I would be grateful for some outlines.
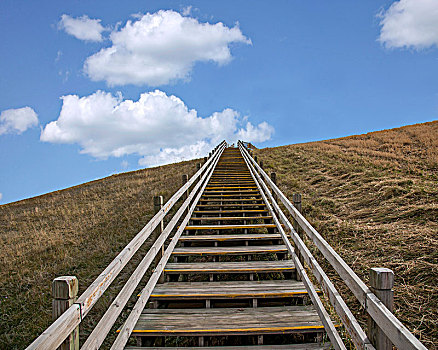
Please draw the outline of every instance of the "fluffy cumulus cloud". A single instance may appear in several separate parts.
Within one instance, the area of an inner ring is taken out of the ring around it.
[[[90,19],[88,16],[84,15],[80,17],[74,18],[68,15],[63,14],[58,24],[58,27],[73,36],[80,40],[88,41],[99,42],[103,41],[102,33],[106,30],[101,24],[101,19]]]
[[[400,0],[392,4],[387,11],[382,12],[379,16],[380,18],[381,31],[378,40],[384,45],[389,48],[408,48],[423,49],[434,45],[438,47],[438,0]]]
[[[273,127],[264,122],[255,126],[237,112],[228,108],[204,118],[199,116],[196,110],[188,108],[182,100],[174,96],[168,96],[164,92],[157,90],[141,94],[138,101],[124,99],[120,94],[115,96],[110,93],[98,91],[88,96],[67,95],[62,97],[63,102],[61,111],[58,119],[46,125],[41,134],[41,140],[54,143],[78,143],[81,147],[81,152],[97,158],[118,157],[130,154],[137,154],[142,157],[139,161],[140,165],[151,166],[203,156],[223,139],[233,143],[240,138],[250,142],[262,142],[270,139],[274,131]]]
[[[86,73],[93,81],[105,81],[111,86],[129,84],[157,86],[167,84],[182,79],[189,79],[191,70],[196,62],[214,62],[220,65],[228,63],[232,58],[230,50],[230,44],[235,43],[251,44],[250,40],[244,36],[237,25],[230,28],[220,22],[215,24],[201,23],[197,19],[183,16],[179,13],[171,10],[161,10],[153,14],[148,13],[133,20],[129,20],[123,28],[111,32],[110,38],[112,45],[87,58],[83,68]]]
[[[15,109],[10,109],[2,111],[0,115],[0,135],[5,134],[20,134],[32,127],[38,125],[38,117],[36,113],[32,108],[28,107],[21,108]]]

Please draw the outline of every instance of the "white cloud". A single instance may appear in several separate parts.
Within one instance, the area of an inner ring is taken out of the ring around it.
[[[400,0],[392,4],[387,11],[384,11],[379,15],[380,19],[381,31],[378,40],[388,48],[408,48],[423,49],[434,45],[438,47],[438,0]]]
[[[78,143],[81,147],[81,152],[97,158],[105,158],[110,156],[119,157],[130,154],[137,154],[142,157],[138,164],[150,166],[203,156],[217,144],[224,139],[231,143],[243,137],[246,142],[262,142],[269,139],[274,129],[265,122],[255,127],[237,112],[228,108],[204,118],[200,117],[195,109],[189,109],[179,97],[165,95],[161,90],[141,94],[139,101],[124,100],[120,94],[116,96],[106,92],[98,91],[88,96],[67,95],[62,97],[63,105],[58,119],[46,125],[41,134],[41,141],[57,143]],[[245,127],[239,127],[245,121]]]
[[[184,7],[182,13],[183,16],[189,16],[191,14],[192,10],[192,5],[191,5]]]
[[[32,108],[28,107],[22,107],[24,108],[12,109],[4,110],[0,115],[0,135],[5,134],[20,134],[22,133],[31,127],[38,125],[38,116]]]
[[[91,19],[86,15],[79,17],[75,18],[68,16],[70,15],[63,14],[58,24],[58,28],[65,30],[69,34],[75,37],[80,40],[98,42],[104,41],[103,40],[102,34],[106,29],[100,24],[101,20],[99,19]]]
[[[177,12],[161,10],[155,13],[139,16],[133,21],[129,20],[124,27],[111,33],[112,46],[101,50],[97,53],[87,58],[84,65],[84,70],[93,81],[105,81],[111,86],[129,84],[157,86],[166,84],[183,79],[189,79],[193,67],[196,62],[214,62],[220,65],[228,63],[232,58],[229,45],[233,43],[242,43],[251,44],[250,40],[244,36],[238,26],[229,28],[220,22],[215,24],[201,23],[196,19],[183,16]]]
[[[0,202],[2,199],[3,195],[4,194],[0,193]]]

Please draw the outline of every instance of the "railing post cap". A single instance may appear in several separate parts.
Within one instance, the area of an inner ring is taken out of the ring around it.
[[[293,202],[301,202],[301,194],[299,193],[293,193],[292,198],[293,196]]]
[[[392,270],[387,268],[370,268],[369,270],[369,274],[370,284],[372,288],[383,290],[388,289],[392,289],[394,284],[394,274]]]
[[[154,205],[162,205],[163,203],[163,196],[155,196],[153,197],[154,203]]]
[[[61,276],[54,279],[52,283],[52,294],[53,298],[58,299],[71,299],[76,297],[78,293],[78,289],[79,285],[78,280],[76,276]]]

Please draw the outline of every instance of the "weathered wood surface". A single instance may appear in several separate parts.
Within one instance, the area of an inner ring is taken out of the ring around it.
[[[275,201],[272,201],[272,204],[279,216],[283,224],[290,233],[295,243],[308,264],[312,269],[312,271],[317,280],[322,286],[324,291],[335,308],[344,324],[345,327],[352,337],[353,342],[357,348],[368,349],[373,349],[368,338],[351,312],[328,277],[311,254],[309,250],[295,230],[293,226]],[[260,181],[261,185],[267,194],[270,195],[267,186],[264,182]],[[260,180],[260,176],[256,173],[257,178]]]
[[[307,295],[307,291],[302,282],[291,280],[261,280],[257,281],[232,281],[210,282],[171,282],[156,286],[150,298],[159,299],[177,298],[188,299],[211,298],[225,299],[229,298],[233,299],[238,298],[265,298],[272,297],[279,298]]]
[[[199,181],[197,185],[198,186],[202,185],[199,191],[193,190],[190,197],[196,194],[196,196],[193,200],[193,203],[190,207],[180,226],[172,238],[163,255],[145,286],[142,290],[140,295],[131,311],[115,341],[111,347],[111,350],[122,350],[128,341],[136,323],[145,307],[154,288],[158,281],[159,277],[164,270],[164,268],[174,249],[183,231],[183,229],[187,224],[207,184],[218,161],[221,152],[219,152],[207,162],[207,163],[213,159],[212,167],[207,168],[205,175],[206,177],[205,182]],[[182,206],[178,212],[185,209]]]
[[[239,221],[247,220],[251,220],[272,219],[272,216],[235,216],[231,217],[229,216],[221,217],[215,216],[217,217],[193,217],[189,220],[194,221],[236,221],[241,220]]]
[[[194,255],[241,255],[256,254],[279,253],[287,253],[286,245],[267,245],[263,246],[259,245],[255,245],[253,246],[237,246],[227,247],[229,246],[221,247],[183,247],[175,248],[172,254],[177,256]]]
[[[248,158],[244,156],[250,171],[258,188],[269,211],[272,216],[274,221],[286,247],[293,260],[298,272],[297,275],[302,279],[312,301],[328,335],[333,345],[336,350],[345,350],[346,348],[330,317],[318,295],[317,292],[295,252],[287,236],[270,203],[276,205],[275,201],[272,196],[265,183],[261,180],[260,176],[255,169],[252,164],[249,163]],[[269,201],[267,196],[271,199]]]
[[[239,241],[262,240],[276,240],[281,239],[280,234],[272,234],[265,233],[261,234],[241,234],[211,235],[188,235],[180,237],[180,242],[188,242],[186,241],[192,242],[201,241],[205,242],[214,241],[212,242],[219,241]]]
[[[179,336],[188,335],[218,335],[268,334],[302,333],[323,331],[323,326],[313,306],[286,306],[281,307],[239,308],[193,309],[145,309],[139,319],[133,331],[134,335],[163,335],[170,334]]]
[[[212,208],[225,207],[263,207],[266,205],[262,204],[249,204],[241,203],[243,204],[236,203],[234,204],[199,204],[196,206],[201,208],[201,207],[205,208],[208,207]]]
[[[161,253],[160,262],[163,257],[162,246],[182,216],[187,210],[191,201],[194,197],[201,186],[208,176],[208,171],[201,176],[201,179],[195,186],[192,192],[187,195],[185,200],[168,224],[154,243],[123,287],[90,335],[84,345],[82,349],[94,349],[100,346],[125,305],[143,277],[150,265],[154,260],[157,253]],[[156,280],[160,280],[162,273]]]
[[[269,211],[265,209],[258,209],[250,210],[252,209],[248,209],[246,210],[200,210],[194,211],[194,214],[222,214],[241,213],[266,213]]]
[[[345,262],[311,225],[295,207],[290,202],[272,181],[265,172],[261,169],[253,158],[248,156],[248,152],[242,148],[241,149],[248,158],[250,162],[261,174],[264,180],[270,187],[296,221],[338,273],[362,305],[379,326],[397,347],[401,349],[426,349],[422,343],[392,314]],[[332,298],[338,301],[338,305],[340,305],[340,297],[338,293],[332,293]],[[369,339],[364,339],[364,348],[370,348],[367,343]],[[352,315],[349,310],[344,313]],[[334,286],[330,283],[335,291]]]
[[[216,262],[194,263],[168,263],[165,268],[165,273],[260,273],[264,272],[268,273],[273,272],[292,272],[296,269],[294,263],[290,260],[278,260],[274,261],[256,261],[234,262]]]
[[[54,279],[52,285],[52,319],[55,321],[74,304],[77,298],[79,284],[78,279],[74,276],[62,276]],[[76,327],[70,335],[66,338],[58,349],[59,350],[79,350],[79,327]]]
[[[203,347],[167,347],[164,349],[169,350],[227,350],[282,350],[286,349],[293,350],[323,350],[331,348],[331,344],[327,342],[325,343],[316,343],[298,344],[276,345],[264,345],[242,346],[225,346]],[[126,350],[161,350],[164,348],[158,347],[125,347]]]
[[[243,203],[252,202],[259,202],[263,199],[259,198],[246,198],[248,199],[239,198],[229,199],[231,198],[221,199],[208,199],[204,198],[203,200],[201,197],[200,202],[211,202],[215,203],[218,202],[222,203],[235,202]]]
[[[234,225],[230,224],[232,225],[198,225],[194,226],[194,225],[187,226],[186,225],[185,230],[225,230],[244,229],[251,229],[272,228],[276,228],[276,225],[272,224],[252,224]]]
[[[256,189],[256,187],[245,187],[246,190],[237,190],[231,191],[230,189],[224,188],[223,187],[221,191],[217,190],[211,190],[205,191],[202,198],[205,197],[225,197],[240,196],[244,196],[259,195],[258,191],[256,190],[249,190],[249,188],[253,188]]]

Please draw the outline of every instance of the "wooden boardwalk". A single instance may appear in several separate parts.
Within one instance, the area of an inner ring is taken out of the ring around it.
[[[427,349],[392,313],[394,276],[391,270],[383,268],[369,268],[369,288],[301,214],[301,195],[294,194],[291,201],[277,188],[275,172],[268,176],[244,142],[239,142],[237,148],[228,147],[224,140],[208,155],[191,178],[183,174],[183,184],[165,204],[162,196],[154,197],[155,215],[120,252],[79,297],[77,277],[63,276],[53,280],[53,323],[28,346],[27,350],[94,350],[106,345],[109,334],[113,340],[110,350],[173,349],[303,349],[316,350],[332,348],[341,350],[352,347],[365,350],[392,350],[393,343],[398,349]],[[135,263],[135,269],[122,286],[83,344],[79,345],[79,327],[89,312],[126,266]],[[315,251],[328,263],[368,315],[367,328],[363,329],[312,252]],[[152,244],[138,264],[133,257],[147,241]],[[134,298],[136,305],[128,307],[128,302]]]
[[[268,211],[239,149],[227,148],[222,154],[190,220],[173,251],[171,259],[164,268],[166,282],[156,285],[150,296],[150,303],[143,311],[131,334],[138,338],[138,349],[149,349],[167,344],[200,346],[257,345],[261,348],[267,348],[266,341],[271,345],[299,343],[301,348],[323,349],[328,346],[323,324],[311,302],[303,282],[298,281],[294,264],[271,216],[267,215]]]

